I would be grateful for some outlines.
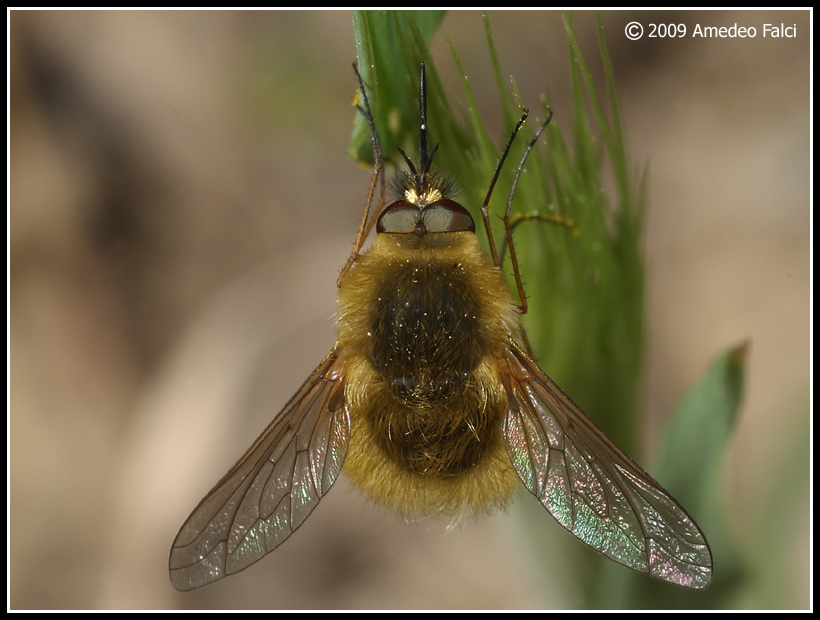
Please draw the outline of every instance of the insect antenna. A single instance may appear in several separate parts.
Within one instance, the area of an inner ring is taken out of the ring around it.
[[[429,171],[431,167],[433,158],[438,148],[438,144],[434,147],[432,152],[429,152],[428,134],[427,127],[427,108],[426,75],[423,61],[420,65],[420,99],[419,103],[420,109],[420,118],[419,141],[420,171],[422,175],[426,175]]]
[[[429,146],[427,120],[427,97],[425,63],[420,62],[420,71],[419,106],[420,114],[419,137],[419,166],[418,171],[411,160],[401,148],[397,148],[408,166],[418,195],[423,195],[431,183],[430,174],[433,158],[438,148],[438,143],[430,153]]]

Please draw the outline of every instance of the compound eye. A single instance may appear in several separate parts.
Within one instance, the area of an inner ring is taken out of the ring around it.
[[[468,211],[461,205],[451,200],[446,199],[442,199],[425,207],[422,212],[422,217],[426,231],[430,233],[447,232],[457,232],[464,231],[475,232],[475,225],[473,219]]]
[[[377,221],[377,233],[414,233],[422,217],[422,211],[415,205],[405,200],[401,200],[393,203],[384,209]]]

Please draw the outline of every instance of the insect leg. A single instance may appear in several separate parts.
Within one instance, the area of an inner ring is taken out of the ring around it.
[[[512,228],[510,218],[510,214],[511,206],[516,187],[525,163],[531,151],[538,139],[549,123],[552,117],[552,111],[549,110],[548,115],[544,123],[538,129],[527,147],[517,168],[515,176],[512,184],[504,217],[504,222],[507,242],[509,247],[512,266],[521,304],[519,307],[521,314],[526,314],[528,306],[527,299],[524,291],[512,235]]]
[[[510,226],[512,233],[521,224],[527,222],[541,222],[558,225],[573,230],[573,234],[576,236],[580,234],[575,227],[574,219],[533,211],[528,213],[519,213],[515,214],[510,217]],[[499,252],[499,261],[503,264],[507,250],[508,242],[506,234],[501,242]]]
[[[488,207],[492,192],[500,174],[501,169],[509,152],[516,135],[525,121],[528,115],[528,111],[525,107],[521,117],[513,129],[509,139],[497,166],[481,209],[483,219],[493,261],[494,266],[500,269],[500,263],[491,228]]]
[[[345,276],[357,258],[367,236],[374,223],[385,201],[385,183],[383,171],[383,160],[379,141],[364,84],[355,62],[353,66],[357,78],[364,105],[364,107],[357,105],[358,110],[366,119],[369,126],[374,156],[374,169],[365,205],[357,234],[351,254],[341,271],[337,280],[337,285],[340,285]],[[370,216],[373,197],[379,178],[381,182],[381,196],[371,219]]]

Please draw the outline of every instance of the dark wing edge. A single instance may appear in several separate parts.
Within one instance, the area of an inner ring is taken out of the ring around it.
[[[169,571],[172,584],[180,591],[192,590],[244,569],[274,550],[300,526],[337,479],[346,456],[350,433],[349,413],[345,402],[343,365],[335,348],[321,363],[245,454],[196,507],[179,530],[170,550]]]
[[[691,517],[664,489],[610,440],[526,354],[516,342],[510,340],[503,353],[502,378],[509,399],[509,407],[503,423],[503,436],[512,464],[525,486],[564,528],[585,543],[615,561],[635,570],[687,588],[702,589],[710,582],[712,575],[712,555],[704,535]]]

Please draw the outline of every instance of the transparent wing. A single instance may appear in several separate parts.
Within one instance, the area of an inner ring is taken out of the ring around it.
[[[617,562],[665,581],[696,589],[704,588],[712,578],[712,556],[704,536],[694,521],[668,493],[610,440],[513,341],[504,351],[502,376],[509,399],[509,409],[503,423],[503,436],[514,467],[526,487],[562,526],[582,541]]]
[[[242,570],[276,548],[299,527],[337,479],[347,452],[350,430],[349,414],[344,399],[344,380],[342,365],[334,349],[323,361],[242,458],[196,507],[178,532],[170,551],[169,568],[172,584],[179,590],[192,590]]]

